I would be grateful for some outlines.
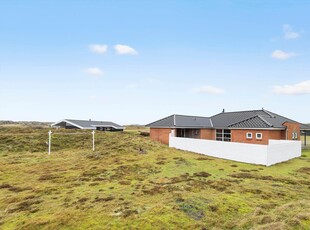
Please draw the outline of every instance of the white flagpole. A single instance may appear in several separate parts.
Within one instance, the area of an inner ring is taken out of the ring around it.
[[[48,133],[49,135],[48,148],[48,155],[50,155],[51,149],[51,133],[52,135],[51,129]]]
[[[94,152],[95,148],[95,132],[93,129],[92,134],[92,141],[93,147],[92,149]]]

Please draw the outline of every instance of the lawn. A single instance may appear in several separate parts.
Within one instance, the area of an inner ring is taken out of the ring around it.
[[[304,151],[302,157],[269,167],[247,164],[214,158],[174,149],[155,142],[133,130],[121,133],[96,132],[96,151],[91,151],[91,132],[78,132],[79,134],[65,135],[73,130],[52,130],[55,134],[52,139],[52,154],[47,156],[47,128],[0,127],[0,229],[7,229],[282,229],[310,229],[310,150]]]

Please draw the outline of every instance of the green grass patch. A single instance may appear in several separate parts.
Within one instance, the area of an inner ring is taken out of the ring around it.
[[[15,127],[0,127],[0,229],[7,229],[211,229],[310,229],[310,223],[310,169],[310,150],[303,151],[303,157],[269,167],[234,162],[173,149],[153,141],[133,129],[126,132],[96,132],[96,150],[91,152],[91,131],[73,131],[79,133],[72,135],[62,135],[67,132],[72,134],[73,130],[53,130],[52,147],[52,155],[47,155],[47,129],[39,129]]]

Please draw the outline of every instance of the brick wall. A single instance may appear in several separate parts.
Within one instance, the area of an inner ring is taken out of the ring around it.
[[[268,143],[269,139],[280,140],[282,136],[282,134],[281,130],[271,130],[273,131],[267,130],[237,130],[233,129],[235,130],[231,130],[232,142],[248,143],[255,144],[259,144],[268,145]],[[256,137],[256,133],[261,133],[262,135],[262,139],[257,139]],[[247,133],[252,133],[252,137],[251,139],[247,139],[246,134]]]
[[[274,140],[286,140],[286,134],[285,136],[286,131],[284,130],[269,130],[269,139]]]
[[[299,123],[295,123],[285,122],[283,125],[287,127],[287,140],[292,140],[292,133],[296,133],[299,135],[297,136],[298,138],[296,139],[300,140],[300,125]]]
[[[213,129],[201,129],[200,132],[200,139],[215,140],[215,130]]]
[[[170,134],[172,129],[168,128],[150,128],[150,138],[156,141],[158,141],[164,144],[169,144],[169,134]]]

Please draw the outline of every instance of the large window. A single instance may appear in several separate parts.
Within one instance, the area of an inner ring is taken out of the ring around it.
[[[230,142],[231,140],[231,130],[225,129],[217,129],[216,132],[216,140],[219,141],[225,141]]]
[[[195,138],[200,138],[200,129],[177,129],[177,137]]]

